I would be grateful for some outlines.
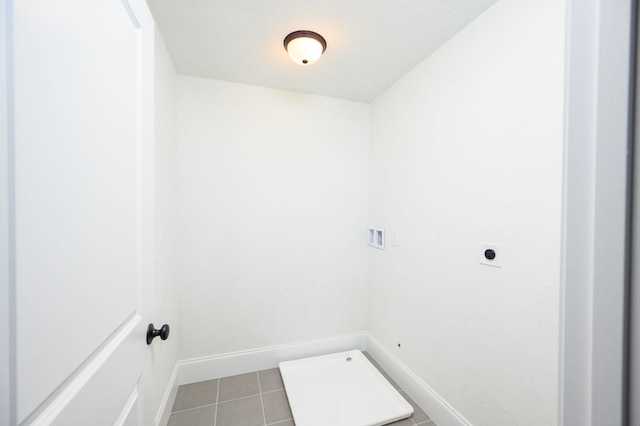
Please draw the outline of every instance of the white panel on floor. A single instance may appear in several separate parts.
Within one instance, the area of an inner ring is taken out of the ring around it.
[[[379,426],[408,417],[413,413],[413,409],[360,351],[356,350],[280,363],[280,370],[296,426],[342,426],[346,425]]]

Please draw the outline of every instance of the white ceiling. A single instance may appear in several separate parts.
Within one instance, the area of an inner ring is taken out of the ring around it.
[[[308,93],[365,102],[370,102],[496,1],[494,0],[279,0],[147,0],[178,73],[182,74]],[[294,30],[311,30],[322,34],[327,41],[327,50],[317,63],[307,67],[297,65],[290,60],[283,46],[283,38]]]

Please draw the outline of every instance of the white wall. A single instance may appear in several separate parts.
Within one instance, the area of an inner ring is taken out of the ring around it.
[[[548,425],[557,423],[558,317],[563,116],[564,1],[498,2],[372,103],[370,224],[387,228],[387,250],[369,249],[370,293],[369,331],[469,422],[479,425],[530,424]],[[480,242],[502,244],[503,268],[480,265]],[[391,230],[398,231],[398,247],[391,246]]]
[[[177,272],[176,227],[177,143],[176,139],[177,107],[177,75],[160,33],[156,29],[155,40],[155,251],[155,299],[156,303],[153,321],[156,328],[160,328],[165,322],[171,326],[170,338],[162,343],[158,338],[151,348],[153,360],[155,385],[152,397],[152,405],[155,413],[159,406],[174,367],[178,359],[178,334],[180,333],[177,294],[178,277]]]
[[[178,235],[180,291],[180,359],[212,355],[362,331],[366,328],[367,292],[367,261],[366,234],[368,198],[369,105],[341,100],[184,76],[178,76]]]

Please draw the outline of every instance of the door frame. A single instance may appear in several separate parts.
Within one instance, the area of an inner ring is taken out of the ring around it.
[[[635,9],[632,13],[635,18],[633,33],[634,40],[635,66],[632,75],[634,79],[634,105],[635,109],[633,119],[633,162],[632,169],[633,177],[631,193],[632,200],[631,219],[631,274],[629,287],[628,314],[629,323],[628,328],[628,394],[627,398],[628,416],[627,422],[631,425],[640,423],[640,405],[631,401],[638,401],[640,397],[640,184],[640,149],[636,148],[640,145],[640,134],[638,126],[640,126],[640,66],[638,62],[640,57],[640,8],[634,3]]]
[[[14,195],[13,191],[14,185],[13,161],[14,143],[12,128],[13,106],[13,92],[11,60],[12,54],[12,1],[8,0],[0,4],[0,44],[0,93],[4,93],[0,98],[0,424],[16,425],[16,388],[15,319],[15,274],[13,256],[15,252],[13,201]]]
[[[632,150],[634,41],[633,5],[631,0],[585,2],[567,1],[565,93],[565,130],[563,181],[562,258],[560,309],[559,425],[603,425],[620,426],[627,424],[627,307],[630,265],[630,198],[632,163],[630,154]]]

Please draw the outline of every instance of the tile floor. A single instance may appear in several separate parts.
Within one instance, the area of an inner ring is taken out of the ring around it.
[[[256,372],[180,386],[169,421],[168,426],[295,426],[278,368]],[[373,364],[414,408],[414,414],[409,418],[393,423],[394,426],[436,426],[430,419],[399,387],[366,352],[363,352]]]

